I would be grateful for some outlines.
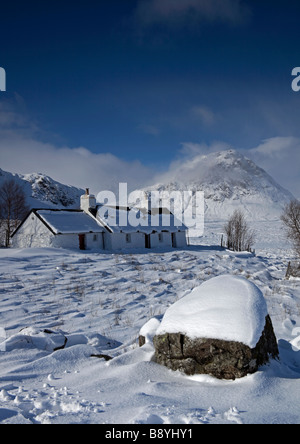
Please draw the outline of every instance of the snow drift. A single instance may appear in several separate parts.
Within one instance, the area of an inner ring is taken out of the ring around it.
[[[233,379],[240,378],[257,371],[259,367],[268,362],[270,357],[274,358],[278,357],[278,347],[271,320],[268,314],[264,298],[257,286],[242,277],[225,275],[211,279],[195,289],[189,294],[177,302],[167,310],[153,340],[156,362],[174,370],[180,370],[188,375],[201,374],[208,374],[220,379]]]
[[[242,277],[229,275],[221,275],[205,282],[201,285],[193,289],[191,293],[178,301],[167,310],[160,325],[157,330],[156,334],[159,335],[166,333],[181,333],[193,338],[212,338],[224,340],[240,342],[252,348],[254,348],[259,340],[265,325],[265,319],[268,314],[266,303],[262,294],[258,287],[249,281]]]

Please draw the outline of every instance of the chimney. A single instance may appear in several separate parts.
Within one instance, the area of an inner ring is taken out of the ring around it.
[[[94,195],[90,194],[89,193],[89,188],[86,188],[85,194],[81,196],[80,201],[80,209],[88,213],[90,209],[95,209],[96,207],[96,199]]]

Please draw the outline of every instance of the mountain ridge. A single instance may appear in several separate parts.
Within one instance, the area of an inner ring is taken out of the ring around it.
[[[32,208],[68,208],[72,209],[79,208],[80,204],[80,197],[84,192],[84,190],[73,186],[63,184],[55,180],[48,176],[41,173],[21,174],[8,172],[0,169],[0,186],[6,181],[13,180],[21,186],[26,196],[27,204]]]
[[[160,183],[143,189],[148,194],[152,191],[180,191],[189,190],[194,192],[203,190],[205,199],[205,219],[210,221],[217,220],[226,220],[236,208],[244,211],[246,218],[254,220],[270,220],[279,219],[284,206],[295,196],[280,185],[263,169],[257,165],[253,161],[233,149],[205,155],[199,155],[192,159],[179,165],[173,173],[173,180],[167,183]]]
[[[199,155],[177,166],[171,174],[172,180],[166,175],[162,182],[141,189],[149,195],[151,191],[203,191],[205,199],[205,221],[227,220],[235,209],[242,209],[249,220],[278,220],[286,203],[295,198],[292,194],[280,185],[264,170],[242,154],[234,150],[228,150],[204,155]],[[0,187],[4,181],[13,179],[22,187],[27,198],[28,205],[33,208],[67,208],[74,209],[80,207],[80,196],[84,194],[84,190],[73,186],[63,184],[41,173],[22,174],[6,172],[0,169]],[[189,205],[188,199],[184,204],[184,209]]]

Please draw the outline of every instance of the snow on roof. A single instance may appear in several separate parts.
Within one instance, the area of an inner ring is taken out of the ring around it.
[[[68,211],[60,210],[62,211],[44,210],[37,210],[37,213],[56,234],[60,233],[65,234],[80,233],[84,234],[85,233],[93,232],[97,233],[105,231],[92,217],[83,212],[77,211]]]
[[[173,232],[184,231],[188,228],[166,208],[152,208],[150,213],[144,209],[132,208],[117,206],[99,205],[97,209],[97,219],[111,228],[112,232],[122,232],[129,233],[138,231],[146,234],[150,234],[154,231],[160,232],[163,231]]]
[[[265,318],[268,314],[265,300],[259,288],[245,278],[231,275],[221,275],[205,282],[190,293],[168,308],[156,333],[156,334],[173,333],[182,333],[192,338],[205,338],[225,340],[239,342],[246,344],[251,348],[255,347],[260,338],[265,326]]]

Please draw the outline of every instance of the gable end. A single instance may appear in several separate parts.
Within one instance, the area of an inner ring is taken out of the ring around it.
[[[34,214],[47,228],[52,234],[57,235],[54,231],[38,213],[38,211],[41,209],[32,209],[25,217],[23,220],[14,232],[12,233],[11,237],[12,239],[15,235],[23,225],[29,218],[32,215],[30,214]]]

